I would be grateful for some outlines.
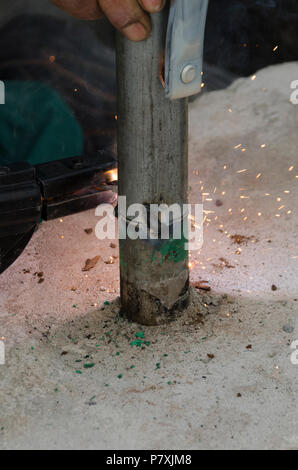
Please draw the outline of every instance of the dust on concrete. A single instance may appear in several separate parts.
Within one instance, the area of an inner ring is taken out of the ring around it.
[[[207,280],[212,292],[192,292],[192,299],[186,314],[163,326],[145,327],[126,322],[119,314],[119,261],[116,241],[111,244],[83,231],[88,227],[95,227],[97,220],[93,211],[42,224],[22,256],[0,277],[0,337],[6,337],[6,365],[0,367],[0,448],[133,449],[262,449],[275,448],[290,449],[298,447],[297,367],[291,361],[291,343],[297,339],[298,266],[297,237],[297,136],[298,108],[289,102],[290,84],[298,72],[297,62],[259,71],[255,80],[241,79],[226,90],[205,95],[192,105],[190,116],[190,202],[204,202],[206,217],[203,250],[191,253],[191,279],[194,284]],[[101,259],[92,270],[82,273],[85,261],[100,255]],[[240,246],[230,238],[235,234],[254,238]],[[113,264],[104,263],[111,258],[115,259]]]

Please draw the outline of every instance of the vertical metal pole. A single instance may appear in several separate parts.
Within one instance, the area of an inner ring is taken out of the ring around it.
[[[167,99],[160,78],[160,69],[166,42],[166,34],[169,11],[167,7],[162,13],[152,15],[152,33],[146,41],[139,43],[132,43],[119,34],[117,38],[118,110],[119,195],[127,197],[127,206],[136,203],[145,205],[152,204],[182,205],[187,202],[188,160],[187,116],[188,108],[186,99],[171,101]],[[142,240],[120,240],[121,300],[123,314],[133,321],[148,325],[155,325],[170,319],[177,308],[183,309],[187,303],[189,284],[188,256],[182,236],[181,240],[167,240],[157,249],[151,244]]]

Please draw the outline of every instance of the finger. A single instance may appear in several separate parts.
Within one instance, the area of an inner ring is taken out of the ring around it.
[[[149,17],[141,7],[137,0],[98,0],[99,5],[103,12],[107,16],[111,23],[129,39],[135,41],[140,41],[148,37],[151,30],[151,22]]]
[[[86,20],[95,20],[103,16],[102,12],[97,1],[98,0],[51,0],[53,4],[75,17]]]
[[[141,3],[142,8],[148,12],[153,13],[161,11],[164,7],[166,2],[166,0],[139,0],[140,5]]]

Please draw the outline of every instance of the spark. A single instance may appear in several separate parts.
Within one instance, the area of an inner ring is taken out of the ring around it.
[[[275,52],[278,48],[280,46],[276,45],[273,49],[273,52]]]
[[[105,173],[105,174],[107,177],[108,182],[111,183],[118,181],[118,170],[116,169],[112,169],[114,170],[110,170]]]
[[[261,143],[260,148],[266,148],[266,144],[262,144]]]
[[[288,170],[290,173],[294,168],[294,166],[290,166]]]
[[[256,79],[256,75],[252,75],[251,78],[252,82],[253,81]]]
[[[234,149],[236,149],[236,150],[240,148],[242,145],[243,144],[239,144],[235,146],[234,145]]]
[[[247,171],[247,169],[244,169],[237,171],[238,174],[243,173]]]
[[[256,177],[256,179],[259,179],[261,177],[262,173],[258,173]]]

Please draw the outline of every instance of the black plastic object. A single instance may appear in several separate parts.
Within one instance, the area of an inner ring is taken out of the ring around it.
[[[113,158],[112,154],[102,151],[96,156],[90,156],[70,158],[36,166],[38,183],[39,182],[43,199],[42,216],[43,220],[50,220],[94,208],[100,204],[105,203],[112,203],[116,200],[116,196],[110,189],[113,182],[112,171],[116,167],[116,163]]]
[[[0,166],[0,273],[4,271],[21,253],[31,237],[40,218],[41,210],[41,196],[39,186],[36,180],[36,170],[27,163],[18,163],[8,166]]]
[[[116,205],[117,196],[112,190],[112,186],[116,184],[116,164],[112,154],[103,151],[94,156],[78,157],[47,163],[33,167],[26,163],[19,163],[8,166],[0,166],[0,273],[15,261],[27,244],[41,219],[48,220],[72,214],[94,208],[103,203],[108,203]]]

